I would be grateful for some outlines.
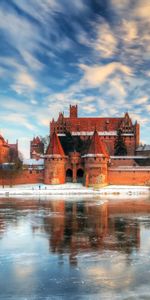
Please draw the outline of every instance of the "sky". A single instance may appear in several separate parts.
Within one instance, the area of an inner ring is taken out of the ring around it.
[[[78,104],[79,110],[79,116],[120,117],[127,111],[132,118],[141,124],[141,142],[150,144],[150,101],[149,97],[150,91],[150,0],[41,0],[0,0],[0,121],[0,131],[9,142],[15,142],[18,138],[20,150],[25,157],[29,157],[29,140],[37,135],[44,136],[49,134],[49,123],[53,116],[56,120],[60,111],[68,115],[69,104]]]

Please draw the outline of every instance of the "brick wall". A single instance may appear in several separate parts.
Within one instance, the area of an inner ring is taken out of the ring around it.
[[[114,159],[112,157],[111,161],[111,165],[112,167],[125,166],[134,166],[138,165],[135,161],[134,159],[129,159],[123,158],[125,159],[118,159],[120,158]]]
[[[36,170],[22,170],[16,174],[12,174],[6,175],[6,174],[4,175],[0,174],[0,185],[9,185],[26,184],[30,184],[43,182],[43,170],[38,171]]]
[[[108,184],[117,185],[150,185],[150,171],[146,170],[137,170],[133,171],[129,170],[125,170],[109,169],[108,172]]]
[[[44,183],[47,184],[64,184],[65,182],[66,177],[65,170],[65,159],[63,158],[61,158],[56,159],[47,159],[45,162],[44,180]]]

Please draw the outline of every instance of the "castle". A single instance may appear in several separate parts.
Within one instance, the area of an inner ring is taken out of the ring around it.
[[[137,122],[133,123],[128,113],[125,113],[122,118],[84,118],[78,117],[78,109],[77,105],[70,105],[70,113],[69,117],[65,117],[63,113],[59,113],[57,121],[53,119],[50,123],[50,142],[45,152],[44,145],[39,137],[34,138],[30,144],[30,151],[31,159],[23,161],[23,169],[20,174],[13,178],[14,184],[23,183],[32,183],[59,184],[63,184],[67,182],[79,182],[88,187],[99,187],[111,184],[150,185],[150,168],[149,157],[138,151],[140,147],[140,127]],[[116,154],[116,150],[115,146],[118,138],[118,132],[119,132],[126,151],[123,155]],[[3,178],[3,183],[7,184],[7,179]]]
[[[16,141],[16,144],[9,144],[8,141],[5,140],[1,134],[0,135],[0,164],[2,164],[10,162],[15,159],[18,155],[18,141]]]

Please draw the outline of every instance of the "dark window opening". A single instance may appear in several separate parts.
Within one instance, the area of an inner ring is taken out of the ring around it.
[[[78,169],[77,172],[77,182],[79,183],[83,183],[84,171],[82,169]]]
[[[72,182],[73,180],[73,173],[71,169],[67,169],[66,174],[66,182]]]

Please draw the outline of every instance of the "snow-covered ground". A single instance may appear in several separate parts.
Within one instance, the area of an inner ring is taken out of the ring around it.
[[[114,186],[112,185],[100,188],[87,188],[80,184],[67,183],[62,185],[45,185],[40,183],[38,184],[19,185],[10,187],[4,187],[0,186],[0,197],[7,196],[5,197],[18,195],[24,195],[29,196],[27,195],[37,196],[41,195],[42,196],[51,195],[55,196],[56,195],[80,195],[84,196],[91,195],[98,195],[115,196],[115,197],[120,195],[129,196],[135,196],[146,195],[150,194],[150,187],[146,186]]]

